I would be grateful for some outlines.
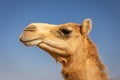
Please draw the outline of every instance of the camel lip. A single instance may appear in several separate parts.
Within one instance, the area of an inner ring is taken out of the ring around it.
[[[20,41],[24,43],[31,42],[42,38],[39,37],[37,38],[36,38],[28,40],[22,40],[20,37]]]
[[[25,40],[25,41],[21,39],[20,40],[24,45],[28,47],[33,46],[37,46],[37,45],[42,43],[43,42],[40,37],[37,38],[29,40]]]

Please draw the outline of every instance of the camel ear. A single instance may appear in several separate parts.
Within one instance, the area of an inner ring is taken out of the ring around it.
[[[91,19],[85,19],[83,22],[81,27],[81,31],[82,35],[86,35],[89,34],[90,31],[92,27],[92,23]]]

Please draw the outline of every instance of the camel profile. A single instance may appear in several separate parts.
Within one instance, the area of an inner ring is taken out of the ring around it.
[[[107,77],[106,69],[104,65],[101,61],[98,54],[97,49],[94,43],[90,40],[89,35],[92,25],[92,21],[89,19],[85,19],[81,25],[76,23],[68,23],[56,25],[52,24],[42,23],[32,23],[26,27],[20,37],[20,41],[27,46],[37,46],[47,52],[57,61],[62,64],[62,70],[61,72],[63,76],[64,80],[108,80],[108,75]]]

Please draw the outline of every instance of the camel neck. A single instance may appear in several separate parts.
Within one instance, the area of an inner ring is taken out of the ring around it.
[[[90,41],[88,41],[86,45],[88,46],[86,47],[84,47],[83,51],[78,51],[80,52],[75,54],[77,55],[72,56],[72,57],[69,62],[70,62],[68,66],[63,66],[62,73],[65,80],[108,80],[107,77],[105,70],[105,67],[100,60],[98,55],[96,46]]]

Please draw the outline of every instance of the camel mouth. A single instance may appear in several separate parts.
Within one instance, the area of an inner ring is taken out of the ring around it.
[[[20,36],[20,40],[24,45],[29,46],[36,46],[42,42],[44,41],[42,40],[44,40],[46,36],[42,34],[41,35],[34,37],[28,38],[24,36]]]
[[[24,43],[29,42],[30,42],[40,39],[40,37],[37,38],[28,40],[22,40],[20,37],[20,41]]]
[[[41,43],[42,42],[41,37],[37,37],[39,38],[36,38],[28,40],[22,40],[20,37],[20,40],[24,45],[29,46],[35,46]]]

